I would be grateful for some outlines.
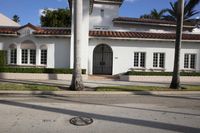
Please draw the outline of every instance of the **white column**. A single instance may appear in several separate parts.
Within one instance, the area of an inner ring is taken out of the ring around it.
[[[55,44],[48,44],[47,47],[47,68],[55,68]]]
[[[82,54],[81,56],[82,58],[81,63],[81,67],[82,69],[86,69],[88,71],[86,71],[88,74],[89,64],[88,66],[89,62],[89,56],[93,56],[88,54],[89,42],[89,14],[90,0],[83,0],[83,5],[82,20],[82,28],[83,26],[82,33],[82,39],[81,54]]]
[[[39,66],[40,64],[40,62],[41,58],[40,60],[41,56],[41,51],[39,46],[37,46],[36,49],[36,66]]]
[[[21,65],[21,55],[22,57],[21,52],[21,47],[20,49],[21,44],[17,44],[17,65]]]
[[[71,40],[70,43],[71,41],[70,50],[70,68],[73,69],[74,63],[74,0],[70,1],[72,2],[72,6],[71,13],[72,16],[71,21]]]
[[[10,64],[11,63],[10,58],[11,54],[10,56],[10,47],[7,51],[7,64]]]

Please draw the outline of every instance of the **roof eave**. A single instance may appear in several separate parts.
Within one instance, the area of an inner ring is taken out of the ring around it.
[[[117,23],[128,24],[134,24],[141,25],[145,25],[158,26],[158,25],[161,26],[172,27],[176,27],[176,25],[174,24],[165,24],[151,23],[137,22],[124,21],[114,20],[113,19],[113,23]],[[184,25],[185,28],[193,28],[196,26]]]

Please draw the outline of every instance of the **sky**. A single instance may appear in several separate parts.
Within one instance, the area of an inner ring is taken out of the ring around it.
[[[0,13],[4,14],[10,18],[15,14],[17,14],[20,18],[20,25],[24,25],[30,22],[31,23],[35,25],[40,25],[40,21],[39,19],[41,10],[47,8],[64,8],[68,7],[68,5],[67,0],[0,0]],[[155,9],[160,10],[164,8],[168,8],[170,7],[169,2],[175,0],[125,0],[123,4],[120,9],[119,16],[134,17],[139,17],[144,14],[146,13],[150,13],[151,10],[155,8]],[[200,10],[200,5],[198,5],[197,10]],[[194,17],[200,17],[200,13]]]

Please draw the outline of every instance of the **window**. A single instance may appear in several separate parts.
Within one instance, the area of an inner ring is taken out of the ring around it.
[[[17,49],[11,49],[10,52],[10,63],[12,64],[16,64],[17,62]]]
[[[145,53],[143,52],[135,52],[134,55],[134,67],[145,67]]]
[[[30,49],[22,49],[22,64],[36,64],[36,50]]]
[[[22,54],[21,52],[22,56],[22,64],[36,64],[36,47],[34,43],[32,41],[28,40],[26,41],[25,41],[21,44]]]
[[[22,49],[22,64],[28,64],[28,50],[26,49]]]
[[[196,55],[194,54],[185,54],[184,59],[184,68],[191,69],[195,69],[196,61]]]
[[[36,64],[36,50],[32,50],[31,48],[30,53],[30,64]]]
[[[102,19],[104,16],[104,9],[102,9],[100,11]]]
[[[165,60],[165,54],[163,53],[153,53],[153,67],[156,68],[164,68]]]
[[[47,49],[42,49],[41,52],[41,64],[46,65],[47,63]]]

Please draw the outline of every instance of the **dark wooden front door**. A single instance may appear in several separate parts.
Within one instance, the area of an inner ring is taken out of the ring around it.
[[[108,45],[102,44],[100,45],[99,45],[94,49],[93,58],[93,74],[97,74],[112,75],[112,70],[113,58],[113,54],[112,50]]]

